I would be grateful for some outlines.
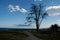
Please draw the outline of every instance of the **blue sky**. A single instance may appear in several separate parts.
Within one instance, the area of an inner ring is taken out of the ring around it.
[[[27,12],[30,10],[31,4],[37,4],[37,5],[41,3],[44,3],[42,4],[46,5],[44,11],[47,11],[49,15],[49,16],[44,19],[41,25],[41,28],[47,28],[52,24],[56,24],[60,25],[60,11],[59,13],[60,9],[60,0],[0,0],[0,28],[35,28],[35,24],[33,22],[33,25],[28,27],[18,27],[14,25],[20,24],[24,24],[26,20],[25,19],[26,15],[27,17]]]

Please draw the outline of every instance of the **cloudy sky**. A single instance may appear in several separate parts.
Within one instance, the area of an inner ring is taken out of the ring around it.
[[[32,26],[15,26],[19,24],[24,24],[26,21],[26,19],[25,19],[29,10],[30,10],[31,4],[38,4],[43,3],[43,5],[46,5],[44,9],[44,11],[47,11],[48,15],[49,16],[45,18],[42,23],[40,28],[46,28],[50,27],[51,24],[56,24],[60,25],[60,0],[0,0],[0,28],[35,28],[35,26],[34,22]]]

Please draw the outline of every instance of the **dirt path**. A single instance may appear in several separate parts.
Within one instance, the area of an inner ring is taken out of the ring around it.
[[[27,31],[24,31],[24,33],[25,33],[30,36],[25,39],[27,40],[43,40],[36,37],[31,33]]]

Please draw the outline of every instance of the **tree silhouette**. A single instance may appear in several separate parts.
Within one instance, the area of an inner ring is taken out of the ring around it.
[[[27,22],[31,23],[34,22],[35,22],[37,30],[37,33],[39,31],[39,27],[41,24],[43,20],[47,15],[47,13],[45,12],[43,12],[43,6],[40,4],[38,7],[36,4],[32,4],[30,11],[28,14],[27,18],[26,16]]]
[[[57,24],[53,24],[55,25],[51,25],[50,30],[53,32],[57,32],[59,27]]]

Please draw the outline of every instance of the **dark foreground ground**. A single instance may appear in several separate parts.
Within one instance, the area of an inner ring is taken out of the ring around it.
[[[33,34],[32,35],[34,35],[33,38],[34,38],[34,36],[37,38],[39,38],[39,40],[41,39],[41,40],[60,40],[60,32],[59,31],[57,32],[44,31],[44,30],[40,30],[37,34],[36,30],[6,30],[4,31],[4,30],[0,30],[0,40],[30,40],[29,38],[27,39],[27,37],[29,37],[29,35]],[[28,33],[26,33],[27,31]],[[31,39],[34,40],[34,39]],[[30,33],[30,34],[29,33]]]

